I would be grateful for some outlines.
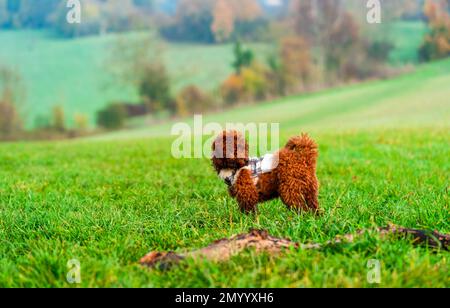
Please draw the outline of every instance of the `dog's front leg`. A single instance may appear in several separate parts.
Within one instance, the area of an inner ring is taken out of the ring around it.
[[[233,192],[239,205],[241,210],[245,213],[249,213],[256,212],[258,201],[259,201],[258,194],[256,187],[254,184],[249,168],[241,168],[235,176],[235,180],[233,184]]]

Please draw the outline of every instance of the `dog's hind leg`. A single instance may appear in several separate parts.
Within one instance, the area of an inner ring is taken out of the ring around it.
[[[313,187],[303,192],[304,198],[308,208],[312,210],[317,211],[319,210],[318,191],[319,190],[315,187]]]
[[[281,199],[286,206],[292,209],[303,210],[308,210],[308,208],[306,200],[305,195],[302,190],[305,184],[300,179],[291,178],[286,181],[281,182],[279,186],[279,194]]]
[[[291,178],[288,180],[280,183],[279,192],[281,199],[285,205],[292,209],[308,211],[309,210],[315,211],[319,209],[318,196],[317,189],[311,186],[299,179]]]

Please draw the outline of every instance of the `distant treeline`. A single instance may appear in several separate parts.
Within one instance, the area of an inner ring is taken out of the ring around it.
[[[188,41],[208,43],[231,41],[236,39],[263,40],[270,36],[277,35],[279,28],[277,23],[282,22],[292,13],[292,8],[298,0],[280,0],[276,6],[268,4],[274,1],[262,0],[172,0],[81,0],[82,22],[78,24],[68,24],[66,18],[68,10],[66,0],[0,0],[0,28],[10,28],[14,29],[27,28],[39,29],[44,28],[51,28],[63,37],[74,37],[88,35],[95,35],[111,32],[120,32],[141,29],[157,29],[163,37],[169,40],[180,41]],[[407,18],[423,18],[423,10],[424,0],[398,0],[394,1],[382,1],[384,15],[395,15]],[[348,10],[364,16],[367,9],[365,1],[355,0],[338,2]],[[326,3],[334,0],[310,0],[304,2]],[[450,0],[436,0],[448,3]]]

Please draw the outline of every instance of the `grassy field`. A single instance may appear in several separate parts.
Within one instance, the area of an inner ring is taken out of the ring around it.
[[[89,115],[91,121],[95,121],[95,113],[104,106],[113,101],[135,102],[139,100],[135,90],[124,85],[114,82],[107,67],[108,51],[118,40],[119,35],[112,34],[101,37],[91,37],[68,40],[55,38],[49,32],[41,31],[0,31],[0,41],[3,45],[0,49],[0,64],[5,64],[19,72],[23,79],[26,91],[26,97],[25,114],[28,126],[33,126],[36,116],[49,114],[54,105],[64,105],[69,121],[73,120],[73,114],[80,112]],[[190,84],[194,84],[209,90],[213,89],[232,72],[231,64],[233,60],[232,45],[228,44],[219,45],[172,44],[164,43],[162,48],[164,55],[173,84],[173,91],[177,91],[182,87]],[[263,57],[268,47],[261,44],[252,44],[251,47]],[[146,37],[148,33],[130,34],[134,37]]]
[[[104,106],[113,101],[139,101],[133,89],[113,82],[107,68],[108,50],[117,40],[117,35],[108,35],[101,37],[90,37],[71,40],[59,39],[44,31],[0,31],[0,64],[6,64],[19,72],[23,79],[26,92],[25,116],[28,127],[33,127],[37,116],[44,116],[49,114],[52,107],[56,105],[64,105],[69,123],[72,122],[74,113],[83,113],[89,116],[91,123],[95,121],[95,113]],[[231,65],[233,58],[231,45],[207,45],[169,44],[165,43],[164,54],[173,83],[173,92],[188,84],[194,84],[206,89],[213,89],[232,72]],[[423,24],[414,22],[402,22],[392,26],[390,32],[395,40],[395,48],[391,55],[391,62],[398,65],[417,62],[416,51],[422,39],[425,28]],[[261,44],[249,45],[263,61],[272,47]],[[146,32],[138,35],[147,36]]]
[[[225,186],[216,177],[207,159],[173,159],[170,151],[173,138],[168,136],[170,125],[116,133],[97,139],[47,143],[16,143],[0,145],[0,287],[22,286],[33,287],[69,287],[66,278],[68,260],[79,259],[81,266],[81,287],[429,287],[450,287],[449,252],[433,252],[425,247],[415,248],[406,240],[381,240],[375,235],[368,235],[353,244],[316,251],[293,251],[280,258],[247,252],[225,263],[187,261],[185,265],[168,271],[150,270],[138,266],[138,260],[150,250],[181,250],[202,247],[217,239],[256,228],[267,229],[271,234],[303,242],[324,242],[338,235],[389,223],[450,233],[449,185],[450,61],[446,60],[420,68],[415,72],[392,80],[362,84],[305,96],[293,97],[205,117],[205,121],[281,122],[283,144],[294,133],[309,131],[321,146],[318,173],[321,183],[320,202],[324,214],[318,217],[308,213],[298,214],[287,210],[278,199],[262,205],[258,217],[240,214],[235,202],[228,197]],[[381,285],[372,285],[367,282],[367,263],[371,258],[381,261]]]
[[[418,50],[423,40],[423,38],[427,30],[426,24],[417,22],[398,22],[393,26],[386,30],[389,31],[389,36],[393,43],[395,47],[393,51],[390,55],[390,59],[393,64],[404,64],[405,62],[409,62],[414,63],[418,61]]]

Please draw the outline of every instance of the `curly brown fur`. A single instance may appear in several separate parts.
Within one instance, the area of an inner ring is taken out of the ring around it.
[[[318,153],[318,146],[308,135],[304,134],[291,138],[285,147],[275,154],[278,164],[271,172],[262,174],[257,178],[253,178],[249,166],[248,145],[243,136],[235,131],[223,131],[212,144],[213,154],[212,161],[215,169],[221,178],[225,180],[229,186],[229,194],[236,199],[242,211],[247,213],[256,211],[258,203],[268,201],[279,197],[290,208],[300,210],[310,210],[317,211],[319,207],[318,198],[319,184],[316,174],[316,168]]]

